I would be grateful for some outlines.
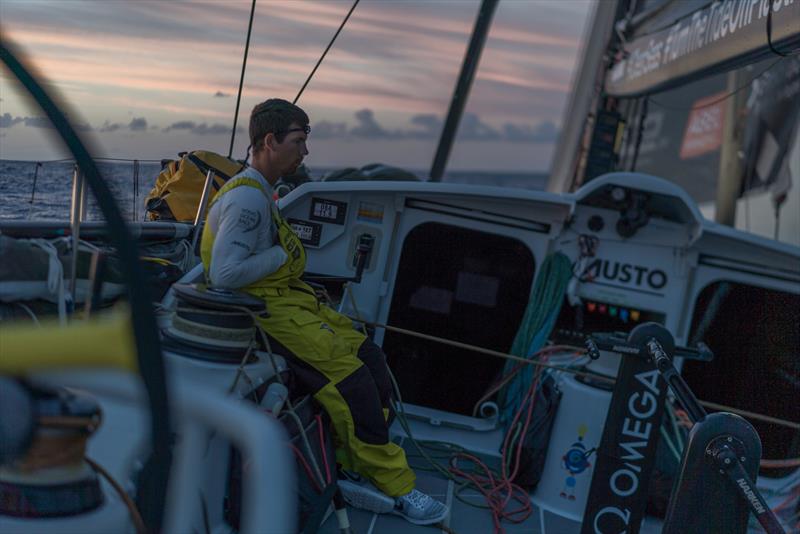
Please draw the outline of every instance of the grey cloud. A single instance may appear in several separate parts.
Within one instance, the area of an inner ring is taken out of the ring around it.
[[[165,132],[168,132],[172,130],[192,130],[197,126],[195,122],[191,121],[180,121],[172,124],[164,129]]]
[[[356,112],[355,115],[358,124],[350,130],[350,134],[357,137],[381,138],[389,136],[388,132],[379,125],[375,119],[373,111],[369,109],[363,109]]]
[[[348,131],[347,124],[343,122],[338,122],[322,121],[313,125],[313,138],[326,139],[340,137],[344,137],[348,135]]]
[[[533,127],[525,124],[507,123],[503,126],[504,137],[510,141],[517,141],[541,143],[555,142],[559,133],[555,124],[551,121],[545,121]]]
[[[535,141],[542,142],[547,142],[556,140],[559,134],[558,128],[556,126],[552,121],[544,121],[537,126],[535,130]]]
[[[49,119],[45,117],[22,117],[20,122],[17,117],[14,121],[23,123],[27,127],[43,128],[52,129],[53,127]],[[93,130],[91,125],[84,123],[72,123],[73,128],[77,131],[84,132]]]
[[[230,132],[230,126],[225,125],[217,123],[207,126],[204,122],[196,127],[192,132],[201,135],[215,135],[226,134]]]
[[[109,121],[105,121],[104,125],[98,130],[101,132],[114,132],[126,128],[131,131],[145,131],[148,127],[148,121],[143,117],[137,117],[139,118],[134,118],[126,125],[118,123],[109,123]]]
[[[98,131],[104,133],[117,131],[123,127],[120,123],[110,123],[107,119]]]
[[[4,113],[0,118],[0,128],[9,128],[20,123],[27,127],[42,128],[52,129],[53,127],[49,119],[45,117],[38,116],[32,117],[14,117],[9,113]],[[72,125],[75,130],[80,131],[92,131],[93,129],[91,125],[84,123],[73,123]]]
[[[9,113],[4,113],[0,118],[0,128],[9,128],[20,122],[24,120],[22,117],[14,117]]]
[[[142,131],[147,129],[148,124],[147,120],[143,117],[139,117],[137,118],[133,118],[129,124],[128,123],[128,128],[132,131]]]
[[[51,122],[45,117],[24,117],[23,120],[25,127],[49,128],[53,128]]]
[[[225,134],[230,132],[230,127],[222,124],[217,123],[210,125],[203,123],[198,124],[193,121],[179,121],[163,129],[164,132],[169,132],[175,130],[185,130],[197,135],[216,135]]]
[[[503,131],[505,135],[509,140],[518,141],[528,141],[534,136],[534,128],[528,125],[511,123],[506,123],[503,127]]]
[[[441,118],[434,114],[420,114],[412,117],[410,121],[413,125],[421,127],[421,130],[412,130],[408,132],[410,137],[427,138],[434,138],[439,135],[443,127],[443,122]]]
[[[465,140],[497,140],[501,138],[501,134],[496,129],[485,123],[474,113],[464,113],[461,119],[458,135],[459,138]]]
[[[226,98],[231,96],[231,94],[230,93],[226,93],[218,90],[213,96],[219,98]]]
[[[443,128],[443,118],[434,114],[419,114],[411,117],[410,121],[411,127],[406,129],[390,130],[380,124],[372,110],[366,108],[355,112],[356,126],[349,127],[345,122],[322,121],[312,125],[312,137],[318,139],[341,138],[350,137],[380,139],[412,139],[429,140],[438,138]],[[505,123],[500,130],[482,121],[479,116],[473,113],[465,113],[462,117],[457,138],[458,140],[481,141],[494,141],[547,143],[556,141],[558,130],[553,121],[545,121],[535,125],[520,123]]]

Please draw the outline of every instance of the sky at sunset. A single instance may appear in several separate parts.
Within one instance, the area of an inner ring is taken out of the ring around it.
[[[93,139],[101,157],[152,159],[174,156],[179,150],[206,149],[224,153],[228,151],[251,1],[0,0],[3,39],[13,42],[71,105],[73,121]],[[407,1],[397,0],[362,0],[298,103],[312,116],[309,166],[332,167],[380,162],[416,169],[429,168],[480,2],[476,0]],[[532,172],[547,170],[560,125],[591,4],[582,0],[500,0],[449,165],[453,169]],[[234,155],[243,158],[248,143],[245,130],[250,109],[260,100],[276,96],[292,100],[352,4],[351,0],[258,0],[246,73]],[[51,139],[52,130],[4,69],[0,73],[0,159],[47,160],[66,154]]]

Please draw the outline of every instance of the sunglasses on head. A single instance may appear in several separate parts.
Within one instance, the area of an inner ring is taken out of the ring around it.
[[[307,135],[309,135],[311,131],[310,125],[306,125],[306,126],[299,128],[291,128],[282,132],[278,132],[281,133],[285,133],[287,134],[293,132],[303,132]]]

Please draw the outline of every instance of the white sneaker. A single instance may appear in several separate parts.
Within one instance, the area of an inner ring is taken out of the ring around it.
[[[415,489],[407,494],[397,498],[392,513],[399,515],[414,524],[421,525],[434,524],[442,521],[447,517],[449,510],[445,504]]]
[[[338,484],[344,499],[348,504],[356,508],[363,509],[375,513],[389,513],[395,509],[395,499],[388,496],[379,490],[372,484],[364,478],[347,474],[347,478],[338,480]]]

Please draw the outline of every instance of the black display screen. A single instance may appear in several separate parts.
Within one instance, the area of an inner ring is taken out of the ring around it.
[[[311,246],[319,246],[322,229],[322,225],[320,224],[308,221],[290,218],[286,220],[291,226],[294,232],[303,244]]]
[[[309,219],[319,221],[341,225],[344,225],[347,209],[347,203],[325,199],[317,198],[312,198]]]

